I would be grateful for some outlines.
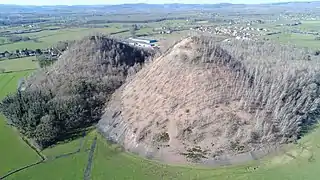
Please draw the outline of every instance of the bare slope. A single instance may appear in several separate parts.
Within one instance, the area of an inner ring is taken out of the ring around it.
[[[317,57],[311,57],[315,60],[305,60],[305,52],[292,51],[288,48],[277,47],[267,43],[245,42],[217,43],[210,39],[203,37],[192,37],[183,40],[162,56],[140,71],[132,81],[126,84],[115,93],[109,105],[103,118],[99,123],[99,129],[107,138],[121,144],[129,150],[149,157],[151,156],[167,162],[186,162],[186,160],[198,161],[209,158],[218,159],[226,155],[231,156],[256,150],[263,150],[284,143],[295,141],[317,117],[320,103],[319,94],[319,81],[317,74],[319,67]]]

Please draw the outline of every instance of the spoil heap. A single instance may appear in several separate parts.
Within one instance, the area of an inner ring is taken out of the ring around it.
[[[297,140],[315,121],[319,113],[320,101],[320,93],[319,89],[320,81],[318,56],[306,56],[306,53],[290,47],[277,46],[267,43],[234,41],[218,43],[207,37],[189,37],[176,44],[176,45],[139,72],[131,81],[123,85],[113,96],[107,107],[104,115],[100,121],[98,126],[103,135],[110,140],[120,144],[126,149],[144,156],[172,163],[186,163],[187,161],[204,162],[208,159],[216,160],[223,157],[229,160],[241,154],[260,150],[264,150]]]

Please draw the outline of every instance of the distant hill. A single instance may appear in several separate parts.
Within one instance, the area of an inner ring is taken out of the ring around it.
[[[229,3],[207,4],[153,4],[147,4],[143,3],[135,4],[130,4],[108,5],[80,5],[68,6],[64,5],[50,6],[28,6],[12,5],[8,5],[0,4],[0,13],[29,12],[36,12],[57,13],[57,9],[59,11],[66,12],[71,10],[76,12],[85,11],[106,12],[113,13],[118,12],[127,13],[138,12],[157,11],[161,11],[165,10],[167,12],[177,11],[196,10],[204,10],[219,9],[250,8],[268,8],[273,7],[288,8],[295,7],[299,9],[310,9],[320,5],[320,1],[316,1],[312,2],[290,2],[255,4],[235,4]]]

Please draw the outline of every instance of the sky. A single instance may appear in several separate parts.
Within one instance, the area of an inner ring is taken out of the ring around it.
[[[236,4],[240,3],[249,4],[268,3],[273,2],[304,1],[313,1],[311,0],[0,0],[0,4],[8,4],[29,5],[87,5],[108,4],[114,4],[135,3],[145,3],[154,4],[175,3],[197,4],[205,4],[226,3],[232,3]]]

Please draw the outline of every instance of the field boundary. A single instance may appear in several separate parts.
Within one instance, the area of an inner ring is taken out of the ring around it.
[[[16,169],[10,171],[5,174],[6,175],[0,176],[0,180],[2,180],[14,174],[27,169],[35,166],[38,165],[53,161],[58,159],[67,157],[80,153],[84,143],[83,142],[87,134],[84,132],[81,138],[81,140],[79,144],[79,146],[75,151],[67,153],[56,155],[50,158],[48,158],[44,155],[35,147],[27,140],[21,136],[22,140],[32,149],[41,157],[41,160],[31,164],[26,165]],[[85,150],[85,152],[87,151],[89,150]],[[95,148],[95,145],[94,146]]]
[[[31,68],[27,69],[20,70],[10,71],[6,71],[2,73],[0,73],[1,74],[6,74],[20,72],[31,71],[39,69],[37,68]]]

